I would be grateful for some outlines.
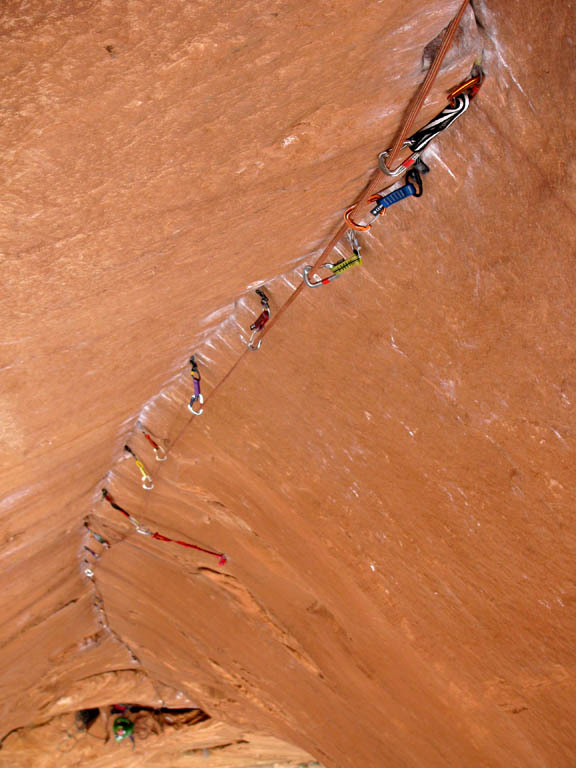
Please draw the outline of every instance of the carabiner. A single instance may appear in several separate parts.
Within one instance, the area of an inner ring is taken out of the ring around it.
[[[304,267],[303,273],[303,277],[305,282],[307,286],[313,288],[328,284],[338,278],[340,274],[333,274],[329,277],[323,278],[318,281],[314,282],[310,280],[309,276],[309,272],[315,268],[311,265],[309,265]],[[325,263],[317,267],[332,270],[335,265],[332,263]]]
[[[261,313],[255,321],[250,326],[252,334],[248,343],[248,347],[253,351],[258,351],[260,348],[262,343],[262,339],[259,339],[258,343],[254,346],[254,341],[256,337],[264,328],[271,316],[268,297],[262,289],[256,289],[256,293],[260,298],[263,309]]]
[[[151,476],[146,474],[142,476],[142,488],[146,490],[151,490],[154,488],[154,484],[152,479]]]
[[[137,533],[144,535],[151,536],[153,535],[151,529],[146,526],[141,525],[137,519],[132,516],[129,516],[129,521],[134,527]]]
[[[150,444],[152,445],[155,457],[157,461],[164,461],[167,459],[167,455],[166,450],[157,443],[152,437],[142,426],[139,421],[137,425],[141,432]]]
[[[164,461],[167,459],[167,455],[166,451],[163,447],[159,446],[156,448],[154,448],[155,459],[160,462]]]
[[[253,344],[253,342],[257,332],[255,331],[252,335],[248,344],[248,347],[253,351],[258,351],[261,347],[262,343],[262,339],[259,339],[256,345]]]
[[[189,403],[187,407],[189,411],[193,414],[197,416],[201,415],[204,412],[202,407],[197,410],[193,407],[196,402],[201,406],[202,406],[204,402],[203,394],[194,394],[191,398]]]
[[[357,205],[358,204],[354,204],[345,211],[344,218],[350,228],[357,231],[366,231],[370,230],[372,225],[371,223],[366,225],[359,224],[352,219],[351,216],[352,212],[356,209]]]
[[[478,74],[472,76],[462,84],[448,93],[449,102],[453,107],[454,105],[456,97],[461,94],[468,91],[469,98],[472,99],[476,96],[482,85],[484,78],[484,74],[480,66],[476,65],[473,70],[478,72]]]
[[[418,160],[420,153],[418,152],[414,152],[397,166],[394,170],[389,169],[386,164],[386,160],[390,154],[391,148],[382,152],[378,156],[378,164],[379,168],[384,174],[395,178],[400,176],[404,173]],[[409,140],[405,140],[402,147],[410,147],[411,145]]]
[[[188,405],[188,409],[193,415],[197,416],[203,414],[203,408],[201,407],[197,410],[193,407],[196,402],[201,406],[203,405],[204,401],[203,395],[201,393],[201,378],[197,363],[196,364],[195,356],[192,356],[189,361],[191,365],[191,375],[193,379],[194,393],[191,397]]]
[[[347,237],[352,247],[353,256],[348,258],[343,258],[334,263],[325,263],[316,267],[328,269],[333,273],[330,277],[322,278],[318,281],[311,281],[309,277],[310,271],[314,269],[314,266],[305,266],[303,272],[304,281],[309,287],[313,288],[328,284],[340,277],[343,272],[357,264],[361,264],[362,260],[360,253],[360,246],[356,237],[352,230],[348,230]]]

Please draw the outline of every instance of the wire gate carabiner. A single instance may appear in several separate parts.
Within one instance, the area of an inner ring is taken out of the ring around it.
[[[248,343],[248,347],[253,351],[256,351],[260,349],[262,342],[262,338],[258,339],[258,344],[254,345],[254,341],[256,337],[264,328],[271,316],[268,297],[262,289],[256,289],[256,294],[260,297],[261,305],[263,308],[261,313],[255,321],[250,326],[252,334]]]
[[[201,407],[205,401],[201,392],[201,378],[197,363],[196,364],[195,355],[190,358],[191,371],[190,372],[193,380],[194,388],[194,393],[191,397],[188,405],[188,409],[193,415],[197,416],[203,414],[203,406],[196,410],[193,404],[198,403]]]
[[[334,263],[325,263],[319,266],[319,268],[329,269],[332,273],[329,277],[322,278],[317,281],[312,281],[308,274],[315,268],[311,265],[304,267],[303,276],[306,285],[313,288],[328,284],[340,277],[343,272],[358,264],[362,264],[362,258],[360,254],[360,246],[356,237],[352,230],[348,230],[347,236],[352,248],[353,256],[348,258],[343,258]]]

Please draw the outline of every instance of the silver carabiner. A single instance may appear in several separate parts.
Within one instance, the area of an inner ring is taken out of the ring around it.
[[[129,516],[129,521],[134,527],[137,533],[143,535],[147,535],[152,536],[152,530],[147,527],[140,524],[133,516]]]
[[[162,462],[160,461],[164,461],[167,459],[167,455],[166,451],[163,447],[159,446],[158,447],[153,449],[154,451],[155,457],[157,461]]]
[[[142,488],[146,490],[151,490],[154,488],[154,484],[151,476],[149,475],[143,475],[142,478]]]
[[[188,409],[193,415],[198,416],[203,413],[203,407],[196,411],[194,408],[194,403],[198,402],[202,406],[204,402],[203,394],[201,394],[192,397],[188,405]]]
[[[378,155],[378,165],[380,170],[385,174],[391,177],[398,177],[405,173],[418,159],[421,153],[417,152],[414,152],[395,169],[393,171],[387,167],[386,162],[391,150],[389,149],[382,152]],[[409,142],[405,141],[402,147],[410,146]]]
[[[310,280],[309,275],[310,271],[315,268],[312,266],[305,266],[303,272],[303,277],[306,285],[312,288],[318,287],[322,285],[328,284],[339,277],[340,277],[340,274],[332,274],[330,277],[322,278],[318,281],[314,282]],[[317,268],[325,268],[331,270],[335,265],[331,263],[324,263]]]
[[[257,334],[260,332],[259,329],[255,329],[257,330],[254,330],[248,343],[248,347],[253,351],[258,351],[260,348],[262,344],[263,339],[261,337],[255,347],[253,343],[253,342]]]

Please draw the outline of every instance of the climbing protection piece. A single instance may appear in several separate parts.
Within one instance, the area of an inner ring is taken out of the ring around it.
[[[152,445],[155,457],[157,461],[166,461],[167,456],[165,449],[158,444],[147,431],[143,428],[141,424],[137,424],[139,429],[149,443]]]
[[[221,566],[227,562],[227,558],[225,554],[220,552],[216,552],[191,543],[173,539],[163,535],[158,532],[154,532],[149,528],[140,524],[139,521],[128,512],[117,504],[107,489],[101,489],[102,497],[105,500],[115,509],[125,516],[134,527],[137,532],[143,535],[150,536],[154,539],[159,541],[177,544],[184,547],[193,549],[219,558],[218,563]]]
[[[472,77],[449,93],[449,104],[437,115],[424,126],[405,140],[403,146],[411,150],[412,154],[393,170],[387,168],[386,161],[390,153],[390,149],[380,153],[378,161],[379,169],[385,174],[392,177],[399,177],[416,162],[424,148],[440,133],[446,129],[468,109],[471,99],[479,92],[484,76],[479,66],[475,65]]]
[[[147,490],[150,490],[154,488],[154,485],[151,477],[144,465],[138,458],[132,449],[126,444],[123,449],[133,457],[138,468],[142,476],[142,487]]]
[[[106,489],[102,489],[101,491],[103,499],[107,501],[112,507],[123,514],[135,528],[137,532],[143,535],[152,535],[152,531],[145,526],[140,525],[139,521],[124,509],[115,503],[114,499]]]
[[[191,375],[193,379],[194,387],[194,392],[187,407],[191,413],[197,416],[203,414],[203,408],[201,407],[195,409],[193,404],[198,403],[199,406],[203,406],[204,400],[200,386],[201,378],[197,364],[194,356],[192,356],[189,361],[191,366]]]
[[[423,189],[422,179],[420,174],[428,173],[429,167],[419,158],[413,168],[408,171],[405,185],[385,195],[381,192],[373,195],[368,198],[368,202],[378,204],[370,211],[374,219],[369,223],[365,224],[361,224],[352,219],[352,214],[356,208],[356,204],[349,207],[346,211],[344,217],[347,224],[352,230],[361,231],[366,231],[370,230],[375,219],[384,211],[393,204],[398,202],[411,196],[422,197]]]
[[[258,344],[254,345],[254,341],[256,337],[264,328],[271,316],[268,297],[262,289],[256,289],[256,294],[260,297],[261,305],[263,308],[261,313],[258,317],[255,322],[250,325],[250,330],[253,331],[247,346],[252,350],[256,351],[260,349],[262,342],[262,338],[258,339]]]
[[[376,203],[375,207],[370,211],[371,215],[376,217],[381,214],[392,205],[411,196],[418,198],[422,196],[423,192],[423,186],[421,173],[428,173],[429,167],[422,160],[418,160],[414,167],[409,170],[406,175],[406,184],[391,192],[383,196],[377,194],[369,198],[369,202]]]
[[[325,263],[317,267],[330,270],[332,274],[317,281],[312,281],[309,276],[310,271],[315,268],[312,266],[306,266],[303,271],[303,275],[306,285],[312,288],[328,284],[340,277],[343,272],[358,264],[362,264],[362,258],[360,255],[360,246],[353,231],[349,230],[347,234],[348,239],[352,247],[353,256],[348,258],[344,258],[334,263]]]
[[[100,534],[94,531],[85,523],[85,526],[87,530],[95,539],[107,549],[111,548],[110,547],[110,543]]]

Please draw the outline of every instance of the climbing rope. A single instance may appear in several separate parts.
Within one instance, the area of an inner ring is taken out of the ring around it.
[[[367,231],[372,224],[361,225],[352,220],[352,214],[368,203],[374,204],[370,212],[375,219],[395,203],[412,196],[421,197],[423,188],[421,175],[429,169],[419,158],[420,153],[438,134],[446,129],[468,109],[470,101],[477,93],[483,81],[483,74],[477,62],[470,78],[449,93],[449,104],[436,116],[413,134],[409,135],[431,89],[453,40],[469,1],[464,0],[445,32],[441,45],[400,129],[391,148],[380,153],[376,172],[355,203],[346,210],[343,222],[313,265],[304,267],[303,279],[272,319],[268,297],[262,288],[255,291],[261,299],[262,312],[250,327],[252,334],[245,350],[204,400],[200,390],[200,375],[194,355],[190,360],[194,389],[188,408],[193,415],[200,415],[204,408],[195,409],[194,404],[204,405],[228,379],[240,364],[249,350],[255,351],[260,349],[264,337],[297,298],[305,286],[316,287],[330,283],[351,267],[361,263],[360,246],[353,230]],[[160,541],[178,544],[219,558],[219,565],[226,564],[226,555],[186,542],[172,539],[141,525],[131,514],[115,503],[108,491],[102,488],[102,496],[115,509],[121,512],[135,528],[137,532]],[[334,262],[329,261],[328,257],[346,233],[354,256]],[[394,179],[406,173],[406,182],[402,187],[386,194],[382,184],[386,177]],[[152,480],[142,463],[129,447],[124,448],[133,456],[142,475],[142,486],[149,491],[153,486]],[[331,275],[313,282],[309,275],[320,269],[328,269]],[[393,165],[405,148],[412,153],[394,169]],[[172,448],[190,424],[189,419],[170,444]],[[157,451],[159,447],[145,431],[141,431]]]
[[[451,45],[464,13],[470,0],[463,0],[458,12],[452,20],[446,30],[440,47],[425,78],[420,87],[406,117],[388,154],[386,165],[390,171],[394,163],[403,149],[404,142],[410,133],[426,99],[430,92],[447,53]],[[358,198],[352,209],[359,209],[368,201],[370,197],[379,191],[386,176],[378,166],[373,177]],[[317,270],[322,263],[329,263],[328,256],[345,234],[348,228],[348,223],[345,219],[312,266],[313,270]],[[263,332],[263,335],[268,334],[280,318],[294,302],[300,294],[306,284],[303,280],[293,292],[279,310]],[[481,83],[471,78],[450,93],[460,93],[460,90],[469,87],[475,96]]]

